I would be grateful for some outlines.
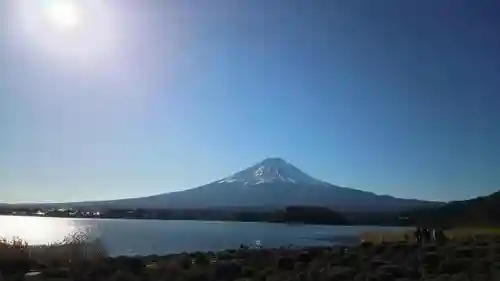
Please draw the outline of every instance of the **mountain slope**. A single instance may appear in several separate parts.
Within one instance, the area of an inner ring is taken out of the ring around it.
[[[428,225],[453,226],[489,225],[500,225],[500,191],[490,195],[462,201],[457,201],[451,202],[439,207],[421,210],[419,209],[407,212],[406,214],[409,218],[418,223]]]
[[[197,188],[176,192],[147,197],[103,202],[90,202],[85,204],[104,205],[117,208],[227,208],[236,209],[240,208],[275,209],[293,205],[308,206],[318,206],[331,207],[339,211],[393,211],[414,208],[437,203],[405,199],[400,199],[389,196],[382,196],[372,193],[333,185],[316,179],[306,174],[294,166],[279,158],[268,158],[244,170],[222,179]]]
[[[307,185],[324,185],[326,183],[313,178],[287,162],[280,158],[268,158],[244,170],[216,182],[217,183],[241,183],[245,185],[255,185],[269,183],[287,183]]]

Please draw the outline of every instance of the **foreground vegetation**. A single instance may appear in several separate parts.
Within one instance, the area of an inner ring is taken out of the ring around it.
[[[404,234],[383,234],[367,233],[363,235],[364,242],[355,247],[329,247],[298,249],[250,249],[230,250],[214,253],[194,253],[165,256],[131,257],[107,257],[98,242],[87,242],[79,237],[73,237],[60,244],[41,247],[29,246],[19,240],[0,242],[0,270],[3,280],[86,280],[90,281],[107,280],[174,280],[185,281],[234,280],[340,280],[379,281],[438,280],[500,280],[500,236],[498,230],[485,230],[457,229],[446,232],[454,235],[453,239],[441,245],[431,243],[422,245],[404,241]],[[375,237],[377,242],[369,241],[371,237]]]

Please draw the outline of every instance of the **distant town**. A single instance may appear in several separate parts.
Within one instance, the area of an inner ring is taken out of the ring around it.
[[[0,215],[26,216],[53,217],[73,217],[78,218],[76,217],[89,218],[97,218],[101,217],[102,213],[98,211],[84,211],[68,208],[70,209],[62,208],[53,208],[45,210],[43,209],[38,209],[16,208],[0,208]]]
[[[60,218],[81,218],[104,219],[142,219],[165,220],[193,220],[226,221],[268,222],[291,223],[320,224],[367,224],[390,225],[411,225],[412,223],[408,217],[393,213],[340,213],[324,207],[300,206],[292,206],[279,210],[263,210],[259,211],[212,209],[113,209],[87,209],[47,207],[44,208],[38,207],[1,206],[0,209],[0,215],[15,216],[53,217]]]

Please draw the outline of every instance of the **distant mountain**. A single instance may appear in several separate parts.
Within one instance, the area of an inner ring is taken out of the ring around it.
[[[428,225],[451,226],[473,226],[471,225],[483,226],[500,225],[500,191],[490,195],[468,200],[451,202],[439,207],[409,211],[404,214],[417,224]]]
[[[266,210],[282,208],[289,206],[316,206],[333,208],[338,211],[396,211],[424,206],[433,206],[440,203],[406,199],[400,199],[385,195],[381,195],[354,189],[336,186],[309,176],[294,166],[280,158],[268,158],[244,170],[230,176],[202,186],[192,189],[146,197],[102,202],[79,203],[78,205],[93,206],[102,206],[118,208],[183,208],[187,209],[200,208],[221,208],[253,210],[259,209]]]
[[[326,183],[313,178],[287,162],[280,158],[268,158],[253,166],[216,182],[214,182],[219,184],[232,183],[239,183],[245,185],[257,185],[261,184],[284,183],[299,185],[325,185]]]

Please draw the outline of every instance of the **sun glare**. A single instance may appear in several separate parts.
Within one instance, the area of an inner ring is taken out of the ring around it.
[[[17,42],[30,47],[32,52],[38,56],[52,59],[59,66],[70,67],[74,69],[81,69],[86,68],[95,70],[103,65],[104,60],[111,59],[113,54],[118,53],[119,27],[119,22],[117,10],[109,1],[95,0],[8,0],[8,9],[9,15],[8,20],[9,32]]]
[[[47,19],[53,27],[60,29],[68,30],[75,29],[81,22],[81,12],[76,2],[71,0],[60,0],[58,1],[53,1],[48,4],[45,11]]]

